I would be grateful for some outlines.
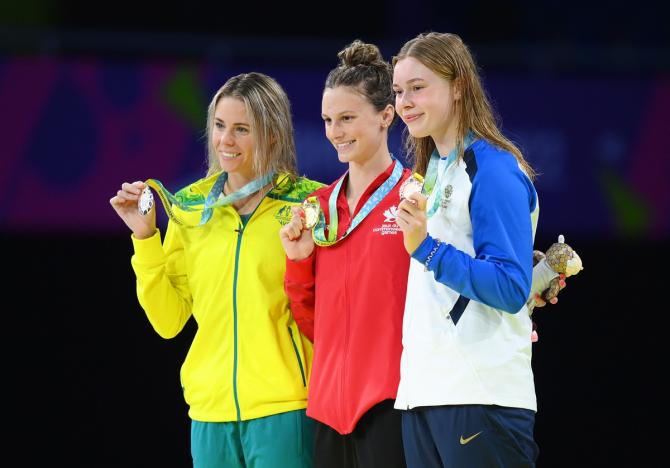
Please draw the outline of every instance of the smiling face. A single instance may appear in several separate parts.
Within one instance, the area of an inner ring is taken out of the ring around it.
[[[217,104],[214,113],[213,127],[211,131],[211,142],[223,171],[249,181],[254,178],[253,162],[254,154],[254,141],[251,131],[251,126],[244,103],[240,100],[230,97],[222,97]]]
[[[394,68],[393,86],[396,96],[395,105],[396,111],[407,126],[411,135],[416,138],[431,137],[437,141],[442,140],[448,132],[457,127],[457,119],[455,103],[460,98],[460,94],[452,82],[445,80],[413,57],[405,57],[397,62]]]
[[[322,99],[322,117],[324,121],[326,135],[337,151],[339,160],[346,163],[363,163],[375,157],[379,152],[386,151],[386,143],[387,129],[393,118],[393,110],[390,105],[380,112],[361,94],[353,88],[346,86],[338,86],[334,88],[328,88],[324,91]]]

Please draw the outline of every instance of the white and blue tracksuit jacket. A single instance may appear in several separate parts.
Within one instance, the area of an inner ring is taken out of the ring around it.
[[[539,208],[536,191],[513,155],[481,139],[466,148],[463,159],[441,168],[436,185],[428,200],[428,207],[432,206],[435,198],[448,192],[448,202],[428,218],[428,236],[412,255],[403,324],[403,351],[401,361],[401,378],[395,406],[400,409],[437,405],[488,404],[537,410],[531,362],[531,321],[525,304],[531,287],[533,242]],[[441,243],[432,256],[425,272],[425,261],[440,239]]]

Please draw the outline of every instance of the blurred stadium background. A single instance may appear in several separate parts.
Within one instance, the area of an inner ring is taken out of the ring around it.
[[[122,181],[157,178],[173,191],[205,174],[205,146],[203,138],[206,107],[212,94],[233,74],[257,70],[273,76],[285,87],[293,106],[300,171],[309,177],[331,183],[344,169],[323,134],[319,100],[327,72],[337,64],[336,53],[355,38],[376,43],[389,60],[405,41],[424,31],[456,32],[471,46],[506,134],[518,143],[540,175],[536,183],[542,208],[535,248],[546,249],[561,232],[582,257],[585,269],[560,296],[559,304],[536,312],[541,341],[533,346],[539,409],[535,434],[541,449],[538,467],[631,465],[659,466],[657,449],[650,441],[658,429],[663,331],[662,285],[670,236],[670,45],[667,12],[651,3],[533,2],[455,3],[426,0],[295,5],[191,1],[181,6],[30,0],[0,5],[0,131],[3,137],[0,164],[0,238],[6,252],[6,388],[17,393],[8,400],[17,443],[6,455],[22,461],[18,466],[41,466],[46,462],[75,466],[189,466],[189,423],[179,387],[179,368],[195,329],[193,322],[176,340],[164,341],[154,334],[135,298],[128,231],[107,203]],[[392,135],[393,152],[403,158],[399,124]]]

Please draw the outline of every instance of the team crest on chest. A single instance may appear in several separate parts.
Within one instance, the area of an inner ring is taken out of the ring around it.
[[[398,209],[397,206],[394,205],[383,211],[383,221],[381,225],[373,228],[373,233],[378,233],[382,235],[386,235],[390,234],[395,235],[400,231],[400,229],[396,222]]]
[[[396,223],[397,215],[397,207],[395,206],[391,206],[391,207],[384,211],[384,222],[387,223]]]
[[[453,186],[449,183],[443,190],[442,194],[440,201],[440,207],[444,209],[446,209],[451,201],[451,197],[453,192]]]
[[[279,223],[283,226],[289,223],[292,217],[291,205],[284,205],[276,212],[275,217]]]

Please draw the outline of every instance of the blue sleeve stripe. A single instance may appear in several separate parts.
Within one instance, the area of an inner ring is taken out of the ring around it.
[[[478,167],[474,152],[472,148],[468,148],[464,154],[464,158],[463,159],[466,165],[466,172],[468,175],[472,185],[474,179],[477,172]],[[470,199],[469,201],[469,209],[470,207]]]
[[[478,169],[477,161],[475,157],[475,154],[472,148],[469,148],[465,151],[463,160],[467,166],[466,168],[466,172],[468,175],[471,183],[472,183]]]
[[[468,172],[472,185],[469,203],[473,237],[474,258],[450,245],[441,245],[431,260],[429,269],[434,272],[436,280],[464,296],[508,313],[517,313],[526,302],[530,289],[532,270],[532,257],[533,237],[530,210],[536,199],[534,189],[529,179],[522,173],[514,156],[484,143],[472,145],[476,151],[468,150]],[[434,246],[434,240],[426,239],[413,255],[418,260],[425,259]]]

